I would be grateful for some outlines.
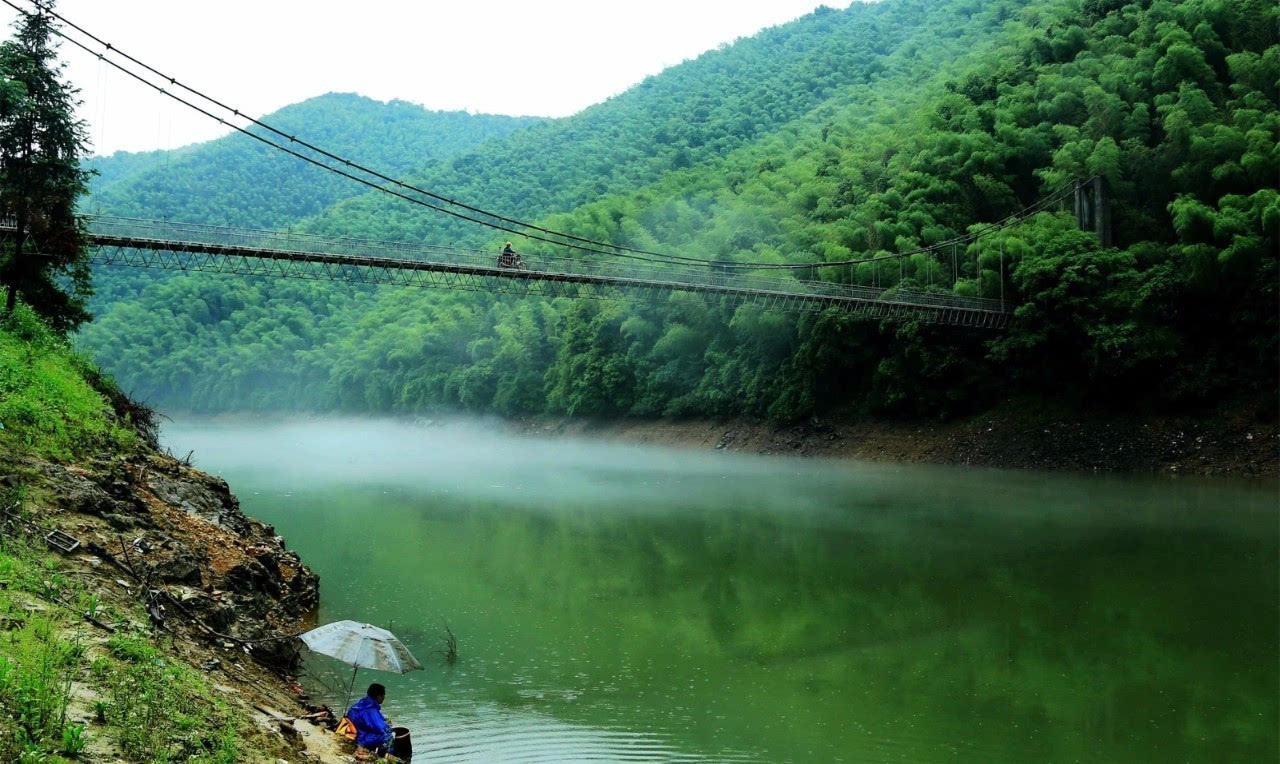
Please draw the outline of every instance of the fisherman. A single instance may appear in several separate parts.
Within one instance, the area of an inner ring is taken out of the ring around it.
[[[366,696],[357,701],[348,711],[346,715],[357,730],[356,744],[381,756],[385,756],[393,751],[394,739],[393,729],[381,712],[381,704],[385,701],[386,691],[384,686],[375,682],[369,686]]]

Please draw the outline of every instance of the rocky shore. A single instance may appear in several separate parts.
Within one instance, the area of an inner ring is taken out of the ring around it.
[[[516,431],[532,436],[606,438],[630,442],[758,454],[1062,471],[1230,476],[1274,478],[1280,475],[1280,423],[1260,407],[1241,407],[1175,416],[1149,416],[1110,412],[1092,412],[1070,415],[1023,405],[961,420],[935,423],[870,420],[815,419],[783,426],[742,419],[626,420],[599,422],[559,418],[530,418],[511,424]]]
[[[0,453],[0,487],[21,498],[1,527],[12,544],[22,535],[44,555],[42,539],[55,528],[77,544],[70,553],[49,544],[47,567],[63,579],[74,581],[80,603],[93,603],[61,629],[90,656],[111,656],[123,634],[155,647],[164,660],[183,663],[198,671],[237,729],[236,761],[293,762],[349,761],[330,734],[299,720],[305,697],[292,678],[298,659],[296,636],[319,601],[319,580],[270,526],[245,516],[224,480],[201,473],[181,461],[146,448],[127,456],[109,455],[69,465]],[[132,761],[105,725],[100,683],[86,664],[73,686],[68,718],[86,725],[88,745],[76,759],[94,762]],[[69,602],[55,589],[22,599],[29,613]]]

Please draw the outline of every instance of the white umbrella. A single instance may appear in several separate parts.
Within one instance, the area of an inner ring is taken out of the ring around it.
[[[372,625],[346,620],[323,625],[299,636],[312,652],[332,657],[354,667],[350,687],[354,687],[356,673],[359,668],[368,668],[401,674],[424,668],[402,643],[389,631]],[[349,686],[348,703],[351,690]]]

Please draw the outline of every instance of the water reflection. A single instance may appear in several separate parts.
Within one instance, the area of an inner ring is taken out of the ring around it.
[[[445,619],[459,636],[460,664],[387,679],[394,718],[414,727],[418,749],[449,760],[657,760],[754,758],[761,761],[1260,759],[1276,750],[1278,602],[1275,485],[1083,477],[787,461],[584,443],[513,440],[475,428],[418,428],[370,422],[315,422],[278,426],[186,424],[166,433],[176,451],[194,448],[199,465],[226,475],[250,512],[276,525],[322,577],[323,620],[346,618],[389,624],[420,657],[438,649]]]

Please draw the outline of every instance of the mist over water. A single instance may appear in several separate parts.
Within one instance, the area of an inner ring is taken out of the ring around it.
[[[655,502],[655,489],[720,483],[719,491],[756,504],[781,509],[822,509],[830,505],[811,494],[797,494],[787,483],[768,479],[804,475],[819,482],[831,467],[800,460],[766,460],[721,453],[665,449],[586,440],[544,440],[513,435],[496,427],[460,422],[421,424],[383,420],[294,421],[249,427],[257,436],[246,440],[244,424],[200,424],[197,434],[181,426],[167,428],[168,440],[183,436],[173,451],[195,450],[195,464],[224,473],[320,487],[360,484],[430,493],[450,493],[533,508],[559,506],[565,502],[584,504],[609,503],[614,511],[651,511],[668,509],[666,502]],[[664,498],[679,500],[679,490]]]
[[[808,461],[512,436],[478,424],[415,425],[389,421],[315,420],[277,423],[183,421],[166,428],[165,441],[176,454],[194,449],[197,466],[225,476],[249,513],[273,524],[321,576],[321,622],[346,618],[391,626],[428,668],[402,677],[363,671],[360,680],[387,684],[389,716],[413,728],[418,761],[659,761],[1244,760],[1276,750],[1278,604],[1276,485],[1268,483],[1113,478]],[[458,638],[460,662],[447,668],[437,654],[446,621]]]

